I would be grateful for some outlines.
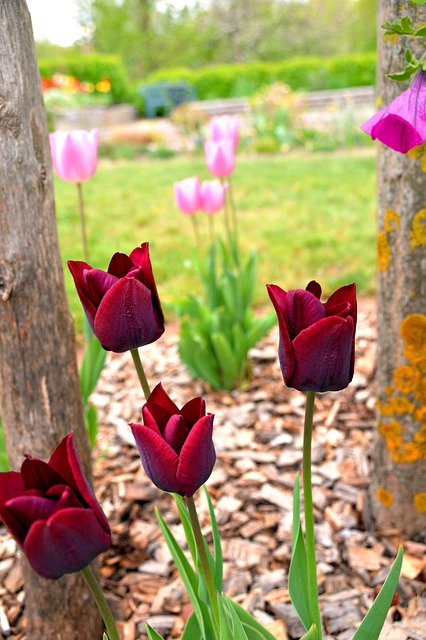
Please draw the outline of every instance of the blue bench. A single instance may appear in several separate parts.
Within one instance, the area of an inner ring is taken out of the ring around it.
[[[143,97],[145,106],[145,113],[147,118],[155,118],[160,110],[162,114],[168,114],[175,107],[183,103],[197,99],[197,94],[194,86],[184,81],[178,82],[161,82],[144,85],[139,88],[139,94]]]

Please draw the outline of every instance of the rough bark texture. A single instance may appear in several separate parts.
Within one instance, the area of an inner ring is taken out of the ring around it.
[[[84,425],[76,364],[73,324],[66,300],[55,220],[52,175],[46,120],[37,65],[30,17],[25,0],[1,0],[0,6],[0,279],[0,403],[2,420],[12,469],[19,469],[25,452],[47,459],[61,439],[73,430],[85,469],[90,467],[89,452]],[[28,638],[32,640],[95,640],[102,637],[100,619],[80,575],[53,582],[42,579],[24,562]]]
[[[406,155],[398,153],[379,143],[378,182],[378,426],[373,483],[373,496],[378,525],[398,528],[404,535],[413,536],[426,529],[426,494],[425,471],[426,436],[426,250],[426,145],[413,149]],[[404,51],[409,46],[420,58],[425,52],[423,38],[391,37],[384,40],[379,33],[379,53],[378,92],[383,107],[409,86],[387,79],[385,74],[402,70],[405,66]],[[409,15],[415,25],[426,22],[426,9],[406,1],[392,0],[379,0],[379,25],[388,19],[392,22],[399,17]],[[422,104],[417,107],[424,113],[426,105]]]

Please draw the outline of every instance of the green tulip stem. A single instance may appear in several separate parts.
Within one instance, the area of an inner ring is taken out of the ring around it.
[[[232,256],[232,233],[230,224],[229,213],[229,200],[227,194],[227,190],[225,191],[224,208],[224,223],[227,237],[229,245],[229,249]],[[224,179],[225,178],[221,178],[222,186],[225,188],[226,183]]]
[[[214,581],[204,544],[204,542],[193,496],[184,498],[187,506],[197,549],[199,560],[200,560],[204,576],[215,621],[219,630],[220,628],[220,624],[218,603],[216,587]]]
[[[109,640],[120,640],[117,628],[110,608],[105,598],[98,582],[90,566],[90,565],[80,571],[91,593],[94,598],[103,620],[106,628]]]
[[[83,253],[84,261],[88,263],[88,249],[86,231],[85,219],[84,206],[82,186],[82,183],[76,183],[78,195],[78,199],[80,220],[81,235],[83,248]]]
[[[196,214],[194,214],[190,216],[193,227],[196,243],[197,248],[200,253],[201,247],[201,239],[199,230],[198,221],[196,218]]]
[[[310,605],[313,618],[312,622],[315,623],[318,634],[318,640],[322,639],[322,629],[318,597],[314,528],[312,489],[311,460],[311,450],[313,423],[313,418],[315,395],[315,391],[308,391],[306,395],[306,401],[303,446],[303,493],[304,497],[305,531],[307,560],[308,580],[308,588]]]
[[[209,231],[210,239],[211,243],[213,243],[215,234],[214,216],[215,214],[211,213],[213,214],[206,214],[208,215]]]
[[[236,246],[238,246],[238,226],[236,209],[233,190],[233,183],[230,175],[228,178],[228,188],[229,200],[231,212],[232,220]]]
[[[141,386],[146,400],[148,401],[151,392],[143,366],[140,358],[139,351],[137,348],[130,350],[131,355],[136,369]]]

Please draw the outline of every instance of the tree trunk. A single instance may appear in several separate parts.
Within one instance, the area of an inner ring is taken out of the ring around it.
[[[426,445],[426,223],[425,197],[426,193],[426,145],[412,149],[407,155],[400,154],[379,143],[378,178],[378,375],[378,431],[375,449],[372,488],[378,526],[395,527],[408,536],[414,536],[426,528],[426,496],[425,473]],[[418,57],[424,56],[423,38],[393,37],[385,39],[379,33],[379,94],[383,107],[409,86],[390,80],[384,75],[402,70],[405,66],[404,51],[409,46]],[[426,9],[406,0],[379,0],[379,25],[388,19],[392,22],[399,17],[409,15],[414,25],[426,22]],[[422,104],[416,107],[424,113],[426,105]]]
[[[66,300],[55,220],[52,173],[46,120],[29,13],[24,0],[0,0],[0,199],[0,404],[3,425],[12,469],[20,469],[24,452],[47,460],[61,439],[73,430],[84,468],[90,469],[90,458],[84,424],[76,363],[73,324]],[[67,577],[53,583],[36,575],[25,560],[24,571],[28,628],[27,637],[32,640],[95,640],[101,637],[102,624],[80,575]]]

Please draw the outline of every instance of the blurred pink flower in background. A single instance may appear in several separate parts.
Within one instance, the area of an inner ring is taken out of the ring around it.
[[[83,182],[91,178],[96,171],[98,159],[98,132],[95,128],[90,131],[81,130],[65,131],[59,130],[49,134],[52,161],[54,170],[60,178],[68,182],[79,183]]]
[[[238,117],[229,115],[213,117],[210,121],[209,130],[210,138],[213,142],[217,142],[221,140],[231,140],[235,151],[239,140],[239,129],[240,123]]]
[[[234,144],[231,139],[222,139],[217,142],[211,141],[206,141],[205,146],[205,153],[207,166],[210,172],[217,177],[225,177],[231,174],[235,167],[235,155]]]
[[[377,138],[384,144],[398,152],[405,153],[415,146],[422,144],[426,139],[426,71],[420,71],[416,76],[412,86],[397,97],[386,107],[382,109],[363,124],[360,128],[371,136],[373,140]]]
[[[215,213],[224,206],[226,185],[223,185],[220,180],[207,180],[202,182],[200,186],[200,196],[201,208],[204,213],[209,214]]]
[[[198,177],[191,177],[174,183],[174,196],[176,205],[181,211],[183,213],[187,215],[192,215],[201,209],[200,194],[200,185]]]

